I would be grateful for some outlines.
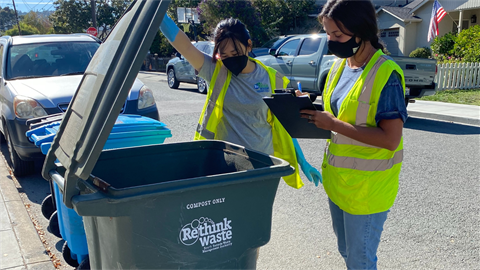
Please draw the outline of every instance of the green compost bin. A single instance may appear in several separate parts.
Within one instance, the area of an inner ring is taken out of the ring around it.
[[[65,114],[43,165],[42,175],[45,179],[56,182],[66,207],[72,208],[83,217],[89,253],[91,269],[255,269],[258,248],[270,240],[272,208],[280,177],[293,173],[293,168],[285,161],[229,143],[220,141],[202,141],[102,150],[127,97],[146,54],[157,32],[169,4],[169,0],[134,1],[94,55]]]
[[[280,178],[294,171],[286,161],[221,141],[196,141],[192,142],[109,150],[103,151],[89,179],[79,182],[80,195],[74,196],[72,200],[75,211],[83,217],[92,269],[255,269],[258,248],[266,244],[270,238],[273,204]],[[61,173],[52,171],[53,180],[63,183]]]

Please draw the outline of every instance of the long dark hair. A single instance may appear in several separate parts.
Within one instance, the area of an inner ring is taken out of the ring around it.
[[[239,41],[242,44],[248,49],[248,40],[251,39],[250,35],[246,27],[240,20],[232,18],[228,18],[223,20],[218,23],[214,31],[214,42],[215,44],[214,49],[214,53],[212,58],[212,62],[216,63],[217,59],[215,56],[218,51],[226,46],[227,42],[222,42],[228,39],[231,39],[238,54],[241,55],[242,53],[247,54],[247,52],[243,52],[239,51],[237,45]]]
[[[318,17],[321,24],[324,17],[334,20],[339,28],[344,33],[350,32],[363,41],[370,41],[371,45],[376,49],[380,49],[384,52],[384,46],[380,41],[378,35],[378,28],[375,8],[370,0],[328,0]]]

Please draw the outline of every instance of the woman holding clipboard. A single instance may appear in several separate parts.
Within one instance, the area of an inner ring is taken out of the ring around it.
[[[376,269],[377,258],[376,254],[387,215],[395,200],[397,194],[403,157],[403,144],[402,129],[407,117],[404,95],[405,84],[402,70],[393,60],[382,52],[383,46],[379,42],[375,9],[371,1],[328,0],[319,16],[319,20],[327,34],[329,50],[339,58],[332,67],[327,77],[323,95],[324,111],[302,110],[302,117],[307,119],[319,128],[332,131],[332,137],[327,142],[322,167],[323,185],[328,197],[334,232],[337,236],[338,250],[345,260],[348,269]]]

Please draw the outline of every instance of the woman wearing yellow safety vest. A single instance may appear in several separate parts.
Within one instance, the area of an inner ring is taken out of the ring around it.
[[[162,32],[179,53],[199,72],[199,76],[206,80],[209,86],[206,101],[195,134],[195,140],[206,139],[222,140],[242,145],[248,148],[278,157],[287,161],[296,169],[294,174],[284,177],[287,184],[298,189],[304,185],[299,176],[297,161],[309,180],[317,185],[321,180],[321,175],[317,170],[307,163],[297,141],[291,138],[280,123],[271,113],[261,97],[268,96],[276,89],[285,88],[289,82],[287,78],[256,60],[247,56],[252,49],[252,43],[248,31],[243,23],[236,19],[231,18],[221,21],[217,26],[214,32],[214,49],[213,58],[203,53],[193,46],[189,39],[177,26],[169,16],[165,15],[160,28]],[[220,59],[216,58],[217,52]]]
[[[399,178],[403,156],[403,144],[402,131],[407,115],[404,99],[404,79],[402,70],[393,60],[382,53],[383,46],[379,43],[375,9],[370,0],[357,1],[345,0],[328,0],[319,16],[319,20],[327,34],[329,51],[341,58],[333,65],[328,75],[323,94],[324,111],[302,110],[302,116],[318,127],[332,131],[332,137],[327,142],[322,166],[323,186],[328,196],[333,227],[337,238],[338,250],[345,260],[348,269],[376,269],[377,259],[376,253],[387,215],[397,195]]]

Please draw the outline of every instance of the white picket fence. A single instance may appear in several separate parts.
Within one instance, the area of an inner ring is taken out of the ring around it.
[[[450,63],[446,64],[437,64],[437,74],[435,80],[437,83],[437,90],[458,89],[476,89],[480,88],[480,63]]]

